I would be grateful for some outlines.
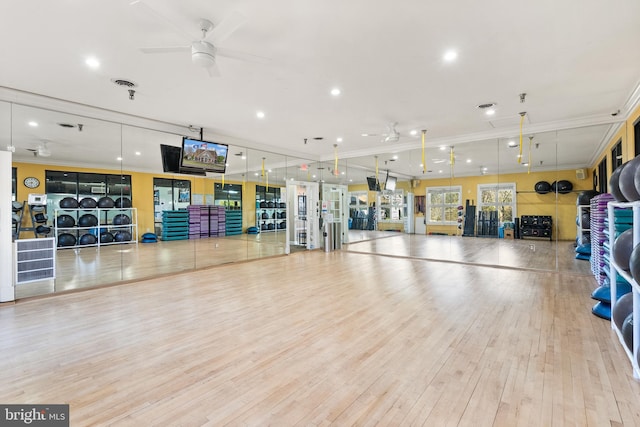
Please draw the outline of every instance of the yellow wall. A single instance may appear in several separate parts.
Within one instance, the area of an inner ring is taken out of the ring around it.
[[[222,183],[220,178],[215,179],[184,175],[177,175],[160,173],[156,174],[103,169],[93,169],[63,166],[35,164],[14,162],[12,166],[17,168],[17,201],[26,201],[29,193],[45,193],[45,170],[97,173],[131,175],[132,185],[132,197],[133,207],[137,209],[138,217],[138,229],[140,234],[154,231],[153,178],[160,178],[179,179],[191,181],[191,194],[214,195],[214,183]],[[243,232],[247,227],[255,225],[255,183],[244,184],[243,195]],[[40,187],[33,189],[29,189],[22,184],[25,177],[37,177],[40,181]],[[243,184],[235,181],[224,181],[229,184]],[[23,226],[30,226],[24,218]],[[21,237],[34,237],[24,235]]]
[[[548,215],[553,217],[554,229],[557,223],[559,240],[574,240],[576,236],[576,192],[593,189],[590,175],[585,179],[577,180],[575,170],[552,172],[538,172],[514,174],[489,175],[469,177],[463,177],[436,179],[422,179],[417,187],[411,190],[415,195],[425,195],[427,187],[462,186],[463,206],[466,199],[473,200],[477,206],[477,186],[481,184],[498,183],[516,183],[517,199],[517,215]],[[534,192],[534,184],[539,181],[551,182],[561,180],[569,180],[573,185],[573,192],[568,194],[559,194],[551,193],[542,195]],[[427,233],[445,233],[451,235],[460,234],[456,226],[433,226],[427,225]],[[354,185],[349,187],[349,191],[367,191],[367,185]],[[398,187],[408,191],[409,182],[398,182]],[[369,192],[369,200],[375,200],[375,192]]]

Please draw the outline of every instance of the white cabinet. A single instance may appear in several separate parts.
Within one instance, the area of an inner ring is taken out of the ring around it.
[[[617,287],[616,272],[631,284],[633,297],[633,349],[628,349],[625,343],[622,332],[613,320],[611,322],[612,327],[631,361],[633,372],[635,378],[640,378],[640,371],[638,359],[640,339],[640,286],[631,276],[629,272],[624,270],[615,264],[613,257],[611,255],[610,266],[610,278],[611,304],[612,314],[615,310],[615,306],[617,301]],[[640,244],[640,202],[627,203],[613,202],[608,202],[609,247],[613,249],[613,244],[616,237],[614,209],[619,208],[633,209],[633,243],[634,247]]]
[[[111,208],[105,209],[99,208],[89,209],[78,208],[80,209],[56,209],[54,219],[54,236],[58,248],[72,248],[98,246],[129,243],[137,243],[138,238],[137,221],[137,208]]]

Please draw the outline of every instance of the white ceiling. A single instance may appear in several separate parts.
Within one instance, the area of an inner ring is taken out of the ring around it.
[[[613,130],[635,106],[640,73],[640,56],[638,52],[640,4],[637,0],[507,1],[501,0],[438,2],[407,0],[401,2],[257,0],[185,1],[153,0],[61,1],[38,0],[0,3],[0,86],[0,99],[12,102],[11,132],[16,160],[119,169],[118,154],[125,169],[161,172],[159,143],[177,144],[189,124],[204,129],[204,138],[231,144],[231,153],[248,152],[250,159],[240,162],[240,156],[230,156],[230,174],[260,169],[263,156],[275,167],[288,166],[304,179],[319,166],[329,171],[337,148],[345,181],[372,173],[377,155],[380,169],[408,177],[424,178],[448,171],[449,147],[454,146],[456,175],[477,174],[483,166],[492,171],[508,172],[522,170],[507,142],[518,137],[520,112],[527,112],[523,127],[525,146],[533,135],[532,166],[544,170],[589,167]],[[233,13],[241,13],[247,21],[218,46],[266,58],[250,62],[218,57],[220,77],[209,77],[206,71],[192,64],[189,53],[143,54],[139,48],[187,45],[196,37],[200,17],[218,24]],[[381,137],[361,137],[362,132],[382,134],[389,122],[397,122],[401,140],[390,144]],[[93,116],[137,125],[144,118],[165,123],[145,122],[143,127],[170,130],[175,135],[96,121]],[[58,111],[57,99],[73,102],[72,115],[33,109],[18,104],[43,105]],[[427,173],[422,172],[421,140],[408,134],[412,130],[427,129],[426,148]],[[26,148],[33,148],[47,140],[53,154],[49,159],[35,158]],[[126,91],[111,81],[119,77],[138,84],[133,102]],[[475,106],[489,102],[497,103],[496,114],[490,118]],[[58,127],[60,122],[83,123],[83,132]],[[88,68],[83,61],[93,55],[102,63],[96,71]],[[451,48],[458,52],[457,61],[446,63],[442,55]],[[27,129],[27,120],[37,120],[42,126]],[[329,93],[335,86],[343,91],[337,98]],[[256,111],[265,111],[265,119],[256,119]],[[300,163],[311,166],[300,173]],[[133,116],[124,119],[113,111]],[[521,104],[519,93],[528,94]],[[288,174],[283,168],[278,179]]]

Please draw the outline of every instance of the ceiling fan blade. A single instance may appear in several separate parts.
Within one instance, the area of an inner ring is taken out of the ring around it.
[[[216,55],[224,57],[243,61],[263,64],[267,64],[272,61],[268,58],[243,52],[232,50],[216,47]]]
[[[177,46],[173,47],[156,47],[140,48],[140,51],[147,54],[170,53],[175,53],[188,52],[191,50],[191,46]]]
[[[210,34],[210,37],[208,37],[213,44],[219,43],[227,38],[241,26],[246,21],[246,17],[240,13],[236,11],[234,11],[222,21],[214,27]]]
[[[201,36],[197,33],[193,33],[186,30],[186,28],[191,28],[192,23],[182,22],[178,22],[175,8],[174,10],[162,5],[161,2],[154,2],[153,6],[150,5],[148,1],[142,0],[130,1],[130,6],[133,7],[141,13],[151,16],[158,20],[163,22],[175,30],[179,34],[183,36],[187,40],[195,40]]]

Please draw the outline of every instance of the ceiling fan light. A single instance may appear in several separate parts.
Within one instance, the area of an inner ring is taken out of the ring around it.
[[[200,42],[194,42],[192,45],[192,62],[197,66],[204,68],[209,68],[215,65],[215,47],[211,44],[207,42],[202,41]]]

